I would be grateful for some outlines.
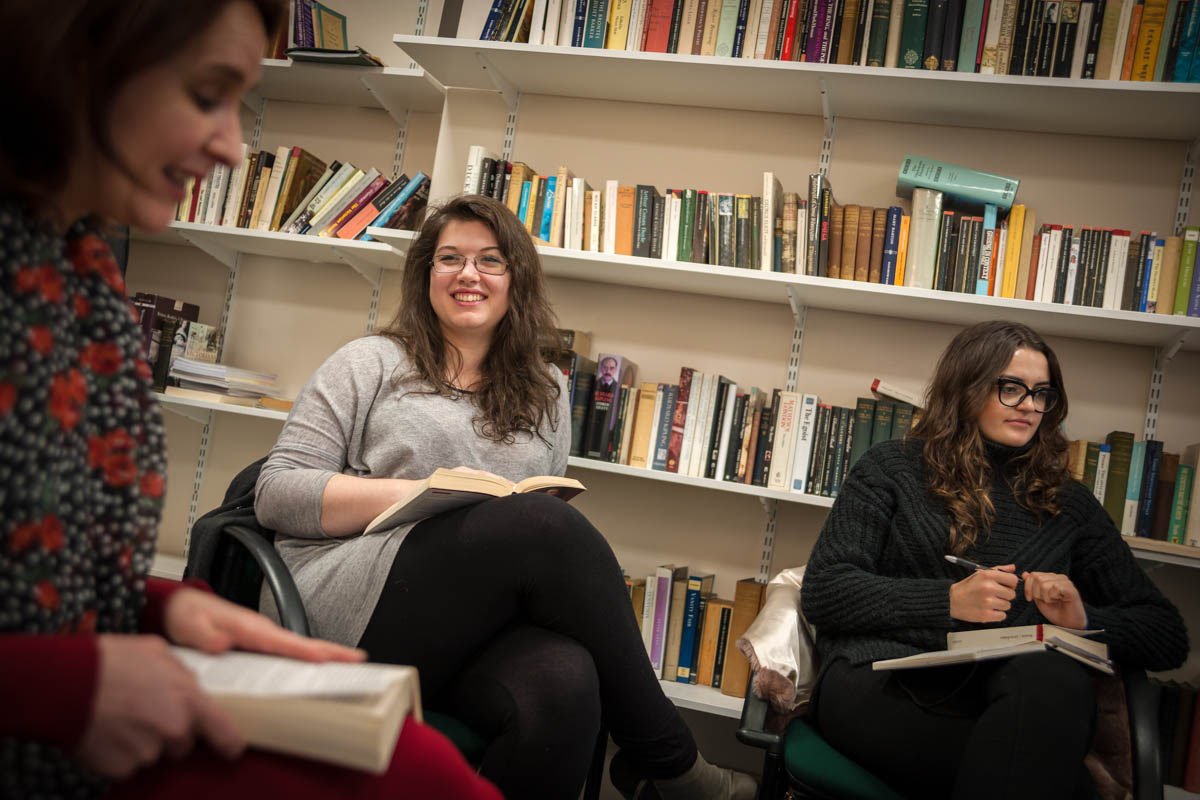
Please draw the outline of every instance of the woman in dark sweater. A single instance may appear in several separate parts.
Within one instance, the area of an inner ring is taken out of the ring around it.
[[[1068,408],[1059,362],[1039,334],[1021,324],[989,321],[959,332],[939,360],[922,418],[908,438],[876,445],[853,466],[812,552],[802,591],[803,612],[817,630],[816,648],[823,667],[812,704],[816,722],[827,741],[902,792],[912,797],[1089,797],[1095,794],[1083,765],[1095,713],[1090,671],[1072,659],[1051,652],[977,664],[900,672],[872,671],[871,662],[945,648],[948,631],[1045,623],[1097,631],[1118,663],[1163,671],[1180,665],[1188,654],[1187,636],[1179,613],[1145,576],[1096,497],[1068,475],[1067,441],[1060,429]],[[943,558],[952,554],[994,567],[968,574]]]

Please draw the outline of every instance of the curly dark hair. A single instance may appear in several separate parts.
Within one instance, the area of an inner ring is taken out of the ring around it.
[[[439,208],[431,209],[418,236],[408,250],[402,284],[402,301],[396,316],[379,334],[393,338],[404,347],[419,374],[437,393],[452,397],[458,393],[447,379],[462,354],[446,339],[429,299],[432,259],[442,230],[450,221],[478,221],[490,227],[509,266],[509,309],[496,330],[481,368],[481,379],[471,394],[479,412],[475,422],[480,435],[498,442],[513,442],[515,432],[524,431],[540,436],[539,425],[546,419],[553,431],[558,427],[557,402],[561,389],[539,352],[539,344],[552,339],[557,322],[549,301],[539,257],[528,232],[505,205],[485,196],[469,195],[452,198]]]
[[[1068,467],[1068,441],[1059,428],[1069,409],[1058,358],[1041,336],[1026,325],[1004,321],[991,321],[970,326],[956,335],[939,359],[920,421],[908,435],[923,442],[923,457],[931,493],[946,505],[953,520],[950,537],[951,552],[961,556],[979,537],[989,531],[995,512],[989,493],[993,477],[976,420],[995,392],[996,381],[1019,347],[1041,352],[1049,362],[1050,384],[1060,392],[1060,401],[1043,415],[1029,449],[1017,457],[1012,486],[1017,503],[1038,515],[1052,515],[1058,511],[1058,497],[1070,479]]]
[[[14,33],[0,50],[0,72],[6,76],[6,105],[11,123],[0,126],[0,194],[21,199],[42,214],[52,213],[54,202],[66,185],[80,136],[90,137],[99,150],[121,166],[112,147],[109,116],[114,99],[134,76],[170,58],[202,33],[230,2],[246,2],[258,12],[269,34],[286,21],[286,3],[282,0],[60,0],[48,5],[44,0],[6,0],[0,4],[0,29]]]

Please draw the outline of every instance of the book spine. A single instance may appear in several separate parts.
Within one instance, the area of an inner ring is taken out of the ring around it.
[[[1167,541],[1178,544],[1184,544],[1186,526],[1191,502],[1194,467],[1182,463],[1178,469],[1172,505]]]
[[[690,578],[685,599],[683,630],[681,636],[677,672],[674,678],[677,682],[690,683],[695,666],[694,661],[694,647],[697,636],[697,625],[699,618],[701,583],[700,579]]]

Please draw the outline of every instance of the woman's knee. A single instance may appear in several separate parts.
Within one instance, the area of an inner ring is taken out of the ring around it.
[[[476,507],[482,514],[478,522],[497,534],[501,533],[535,546],[540,550],[571,552],[583,551],[590,554],[611,554],[611,549],[605,539],[583,514],[563,500],[550,495],[538,493],[526,493],[491,500]]]
[[[997,672],[995,687],[998,692],[1018,694],[1028,705],[1057,714],[1071,715],[1076,720],[1082,714],[1094,717],[1095,693],[1092,672],[1073,659],[1058,653],[1047,652],[1033,654],[1011,659]]]

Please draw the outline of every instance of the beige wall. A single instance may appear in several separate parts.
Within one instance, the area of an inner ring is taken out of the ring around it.
[[[883,206],[894,202],[895,173],[902,155],[913,152],[1022,178],[1019,199],[1037,209],[1041,221],[1166,230],[1173,220],[1184,150],[1183,144],[892,124],[840,119],[830,174],[839,201]],[[818,118],[525,95],[521,101],[514,156],[545,172],[565,163],[597,188],[606,180],[759,194],[762,170],[774,170],[788,190],[801,190],[817,165],[822,125]],[[562,325],[594,332],[594,349],[625,354],[640,366],[639,380],[674,381],[682,364],[766,388],[784,385],[793,321],[787,306],[691,295],[683,284],[677,292],[635,290],[601,283],[553,279],[551,293]],[[735,580],[757,573],[766,518],[756,498],[573,469],[591,489],[575,502],[612,543],[623,566],[636,576],[669,561],[716,573],[718,592],[731,597]],[[243,257],[226,352],[229,364],[277,372],[284,392],[292,396],[329,352],[364,332],[371,287],[345,266]],[[851,405],[876,376],[921,392],[938,354],[958,328],[949,325],[813,309],[808,315],[799,386],[835,404]],[[1150,348],[1053,338],[1065,370],[1071,401],[1070,437],[1100,439],[1113,428],[1141,433],[1152,357]],[[451,91],[442,114],[414,114],[409,126],[403,171],[432,173],[434,198],[445,198],[459,190],[468,146],[481,143],[500,153],[507,109],[494,92]],[[287,103],[268,103],[261,145],[299,144],[319,154],[390,172],[397,128],[385,112]],[[226,279],[226,269],[196,250],[137,242],[132,250],[130,289],[156,291],[200,303],[203,321],[217,322]],[[280,423],[216,414],[198,506],[202,511],[217,505],[233,473],[268,450]],[[200,433],[197,423],[168,414],[170,485],[159,547],[166,553],[181,552]],[[1200,353],[1181,352],[1169,366],[1158,434],[1173,452],[1200,438]],[[350,39],[399,66],[389,34],[411,29],[416,3],[343,2],[337,7],[350,17]],[[775,568],[803,563],[825,516],[821,508],[782,502],[777,521]],[[1193,571],[1165,566],[1153,574],[1188,611],[1195,637],[1200,613]],[[380,318],[384,322],[398,303],[398,273],[385,273]],[[466,0],[463,19],[478,11],[476,0]]]

